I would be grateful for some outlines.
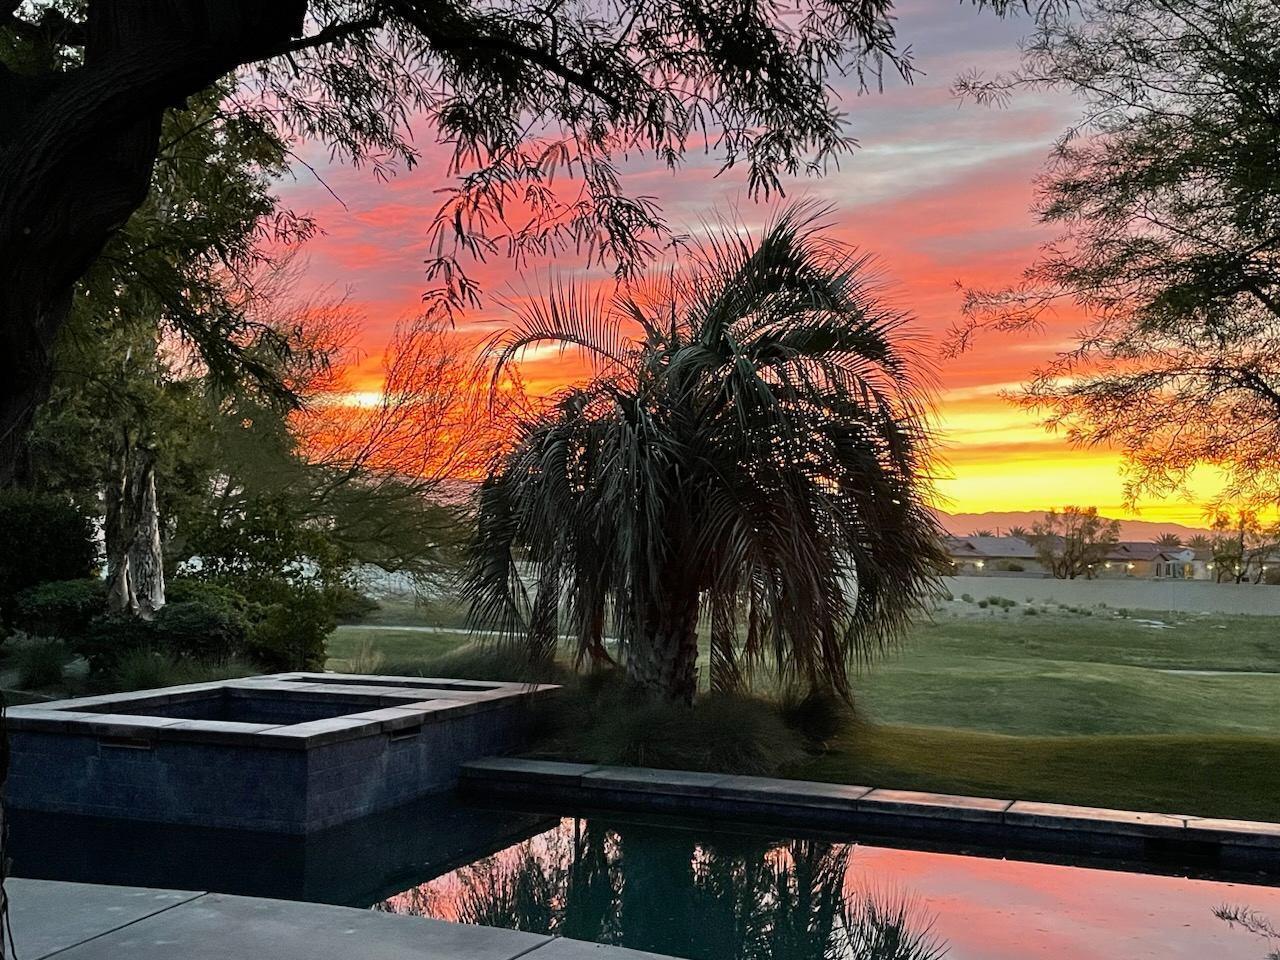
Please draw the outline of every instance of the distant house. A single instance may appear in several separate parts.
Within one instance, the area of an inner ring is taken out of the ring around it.
[[[947,548],[955,575],[1021,576],[1043,576],[1046,572],[1037,557],[1035,548],[1024,539],[1016,537],[982,536],[952,537],[947,539]]]
[[[1214,577],[1212,559],[1189,548],[1168,548],[1146,541],[1122,541],[1114,545],[1102,562],[1093,568],[1092,577],[1096,579],[1153,579],[1206,580]],[[947,547],[955,575],[982,576],[1024,576],[1041,577],[1050,575],[1038,559],[1034,546],[1021,537],[948,537]]]
[[[1147,541],[1122,541],[1115,544],[1107,554],[1102,564],[1094,567],[1093,576],[1099,579],[1115,579],[1128,578],[1151,579],[1157,577],[1157,565],[1164,549],[1154,543]]]

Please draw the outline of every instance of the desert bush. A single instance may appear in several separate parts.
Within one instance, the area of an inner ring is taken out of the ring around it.
[[[797,732],[810,744],[819,745],[827,743],[853,722],[854,714],[850,705],[832,690],[824,688],[812,688],[803,692],[789,691],[784,694],[779,706],[781,717],[788,727]]]
[[[117,613],[105,613],[93,619],[82,634],[72,641],[72,651],[81,656],[88,662],[90,674],[96,676],[112,673],[123,658],[139,651],[151,651],[155,643],[153,623],[130,615]]]
[[[14,648],[13,662],[18,672],[18,687],[24,690],[37,690],[55,685],[61,680],[66,665],[70,658],[70,652],[65,643],[59,640],[28,638]]]
[[[969,603],[973,603],[974,599],[972,595],[968,593],[963,593],[960,598],[964,602]]]
[[[72,640],[84,633],[93,619],[105,611],[106,590],[104,581],[96,577],[72,580],[52,581],[25,588],[15,596],[12,621],[15,627],[35,636]]]
[[[379,610],[380,606],[377,601],[346,584],[339,583],[324,588],[325,600],[334,619],[340,624],[359,623],[367,619],[370,615]]]
[[[94,573],[98,560],[98,550],[93,535],[93,522],[65,497],[13,488],[0,491],[0,606],[6,618],[12,616],[14,596],[23,589],[45,582],[88,578]]]
[[[250,633],[248,648],[249,656],[272,672],[295,670],[318,670],[323,668],[326,659],[325,639],[337,625],[321,590],[313,587],[289,585],[277,593],[277,599],[264,605]]]
[[[191,577],[176,577],[166,583],[166,599],[170,604],[189,603],[200,603],[210,606],[218,606],[234,610],[248,617],[253,607],[244,595],[230,586],[218,582],[198,579]]]
[[[978,608],[985,609],[989,607],[989,601],[984,599],[977,602]]]
[[[206,662],[176,657],[171,654],[151,649],[136,649],[124,655],[114,664],[109,679],[109,688],[122,692],[248,676],[261,672],[260,668],[249,661],[234,659],[217,662]]]
[[[584,762],[602,763],[762,775],[775,775],[806,757],[804,737],[785,723],[776,703],[741,695],[714,694],[698,699],[693,706],[654,703],[627,689],[615,670],[585,678],[563,697],[548,726],[557,731],[552,752]]]
[[[193,601],[168,603],[157,612],[152,625],[152,637],[155,648],[176,658],[213,662],[229,660],[244,655],[250,626],[244,615],[220,601]]]
[[[1027,616],[1034,616],[1038,615],[1039,611],[1034,607],[1028,606],[1023,608],[1023,614]]]

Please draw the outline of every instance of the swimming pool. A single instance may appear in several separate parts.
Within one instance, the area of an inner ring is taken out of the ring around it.
[[[1216,875],[1211,879],[1144,873],[1135,866],[1002,859],[989,851],[898,848],[876,840],[609,812],[569,817],[501,806],[472,806],[438,795],[361,822],[304,838],[14,811],[10,847],[15,876],[220,892],[333,903],[567,936],[700,960],[931,960],[1011,960],[1032,957],[1078,960],[1264,960],[1280,943],[1267,938],[1265,924],[1280,925],[1280,889],[1247,875]]]
[[[487,857],[396,894],[377,904],[380,910],[559,935],[698,960],[908,960],[1012,960],[1038,956],[1079,960],[1237,960],[1264,960],[1280,947],[1280,888],[885,847],[812,838],[800,839],[594,818],[563,819],[549,829]]]

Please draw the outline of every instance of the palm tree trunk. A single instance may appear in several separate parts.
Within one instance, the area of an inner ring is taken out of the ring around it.
[[[559,611],[561,587],[558,564],[553,561],[542,562],[531,618],[527,644],[530,660],[539,665],[545,666],[554,663],[559,637]]]
[[[697,632],[698,598],[696,592],[690,595],[671,592],[665,602],[653,606],[635,641],[630,644],[627,653],[627,675],[629,680],[652,698],[671,703],[691,705],[697,690]]]

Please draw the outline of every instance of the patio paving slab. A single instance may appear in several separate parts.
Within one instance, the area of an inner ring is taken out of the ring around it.
[[[659,955],[484,926],[462,924],[346,907],[205,893],[10,878],[6,883],[18,956],[22,960],[262,960],[514,960],[535,954],[538,960],[668,960]]]
[[[10,900],[10,919],[15,939],[17,956],[23,960],[38,960],[173,908],[201,896],[200,892],[190,892],[10,878],[5,884]]]

